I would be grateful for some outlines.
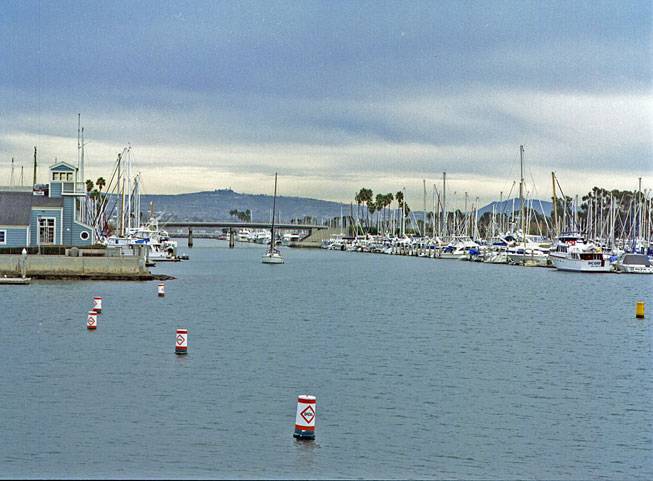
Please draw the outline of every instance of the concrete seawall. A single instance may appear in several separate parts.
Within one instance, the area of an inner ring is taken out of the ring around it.
[[[298,248],[320,248],[323,241],[341,233],[341,228],[329,228],[322,230],[314,230],[311,235],[297,242],[293,242],[289,243],[289,247]]]
[[[38,279],[59,279],[63,278],[80,279],[149,280],[162,277],[153,275],[146,269],[144,257],[81,257],[34,255],[28,255],[26,261],[26,276]],[[0,276],[21,277],[21,255],[1,255],[0,260]]]

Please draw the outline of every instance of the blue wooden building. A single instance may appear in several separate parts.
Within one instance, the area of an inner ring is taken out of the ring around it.
[[[79,246],[88,246],[95,242],[93,228],[82,220],[86,219],[87,197],[85,184],[76,182],[77,168],[65,162],[58,162],[48,168],[49,181],[47,185],[28,187],[18,187],[0,188],[0,247],[20,247],[44,245]]]

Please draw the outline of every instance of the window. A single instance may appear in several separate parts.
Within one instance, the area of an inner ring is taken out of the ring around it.
[[[53,172],[52,175],[52,180],[55,181],[73,181],[73,173],[69,172]]]
[[[7,231],[5,230],[0,230],[0,244],[6,244],[6,235]]]
[[[79,235],[80,239],[85,241],[89,239],[90,236],[88,232],[85,231],[81,231]]]
[[[55,218],[39,218],[38,224],[39,226],[39,244],[54,244],[55,240]]]

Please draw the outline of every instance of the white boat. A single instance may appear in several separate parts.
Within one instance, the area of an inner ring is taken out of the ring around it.
[[[623,273],[648,274],[653,274],[653,266],[650,260],[646,254],[627,253],[618,258],[614,265],[616,271]]]
[[[283,258],[278,250],[274,249],[274,251],[270,251],[266,252],[262,258],[262,263],[267,264],[283,264],[285,263],[284,258]]]
[[[468,236],[455,236],[453,240],[443,249],[439,251],[437,258],[442,259],[446,259],[469,260],[469,250],[475,250],[479,248],[479,244],[475,242]]]
[[[249,230],[251,229],[241,229],[237,232],[235,240],[239,242],[252,242],[253,240],[253,233]]]
[[[289,245],[294,242],[299,242],[300,240],[300,236],[298,233],[292,232],[294,233],[287,233],[283,235],[282,240],[282,245],[288,246]]]
[[[549,253],[549,257],[553,265],[559,270],[579,272],[610,272],[613,266],[605,259],[602,251],[593,244],[586,244],[582,236],[575,233],[566,233],[559,236],[557,242]]]
[[[539,247],[539,245],[532,243],[528,243],[525,245],[523,244],[507,248],[507,255],[510,263],[517,265],[532,266],[545,267],[549,265],[549,249]]]
[[[138,246],[143,246],[147,248],[147,258],[152,261],[163,260],[176,260],[177,242],[170,239],[167,232],[159,228],[157,219],[152,218],[146,225],[142,225],[137,228],[127,228],[125,237],[113,235],[103,240],[106,247],[110,249],[119,249],[123,256],[134,255],[133,247]]]
[[[267,251],[262,258],[262,263],[267,264],[284,264],[284,259],[281,255],[280,251],[276,249],[274,240],[275,239],[275,226],[276,206],[277,184],[277,173],[275,173],[275,182],[273,202],[272,218],[271,227],[270,239],[271,239],[270,245]]]
[[[269,231],[256,231],[253,235],[253,239],[255,243],[259,244],[263,244],[266,245],[270,243],[271,235]]]

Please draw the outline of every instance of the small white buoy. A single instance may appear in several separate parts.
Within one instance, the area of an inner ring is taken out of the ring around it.
[[[313,440],[315,436],[316,401],[316,397],[311,395],[298,395],[295,426],[294,437],[301,440]]]
[[[160,297],[164,297],[165,295],[165,285],[162,281],[158,286],[158,296]]]
[[[97,296],[93,298],[93,310],[95,310],[99,315],[102,311],[102,297]]]
[[[91,310],[88,312],[87,323],[87,329],[92,330],[96,329],[97,325],[97,314],[95,310]]]
[[[176,331],[176,337],[175,354],[187,354],[188,330],[179,327]]]

